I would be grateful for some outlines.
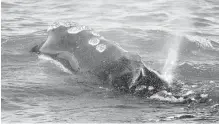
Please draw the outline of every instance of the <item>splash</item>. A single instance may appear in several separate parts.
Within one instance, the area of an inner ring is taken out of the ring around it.
[[[177,98],[175,97],[170,93],[166,91],[161,91],[151,96],[150,99],[154,99],[162,101],[167,101],[173,103],[182,103],[186,100],[182,97]]]

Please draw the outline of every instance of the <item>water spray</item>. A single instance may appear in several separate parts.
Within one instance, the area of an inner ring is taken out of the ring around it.
[[[165,64],[162,71],[162,77],[171,85],[173,81],[175,75],[174,74],[175,69],[177,65],[177,63],[179,56],[180,45],[182,41],[182,35],[184,32],[183,27],[189,28],[187,27],[194,27],[190,24],[192,23],[187,18],[189,12],[188,9],[186,9],[188,5],[187,4],[185,1],[172,1],[173,3],[170,11],[174,17],[173,17],[172,21],[173,20],[176,22],[175,25],[171,25],[172,30],[172,34],[176,37],[174,38],[170,39],[166,39],[171,42],[168,43],[168,54],[166,59]],[[170,21],[171,24],[174,23]]]
[[[162,76],[163,76],[165,80],[171,84],[175,75],[173,74],[175,69],[177,65],[178,55],[180,47],[181,39],[179,38],[175,38],[173,42],[170,46],[169,48],[167,57],[165,63],[164,67],[162,71]]]

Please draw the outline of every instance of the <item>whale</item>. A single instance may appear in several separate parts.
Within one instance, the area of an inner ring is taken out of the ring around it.
[[[106,39],[100,35],[92,29],[88,27],[79,25],[77,23],[69,22],[55,22],[49,26],[47,31],[48,35],[46,40],[32,48],[30,51],[39,54],[44,54],[49,56],[54,59],[59,61],[70,70],[74,73],[87,72],[95,76],[99,79],[107,83],[115,89],[121,92],[130,93],[142,97],[149,97],[158,92],[164,90],[170,90],[170,86],[169,86],[167,81],[163,79],[161,75],[157,72],[151,69],[144,64],[140,55],[136,53],[129,52],[123,49],[117,42]]]

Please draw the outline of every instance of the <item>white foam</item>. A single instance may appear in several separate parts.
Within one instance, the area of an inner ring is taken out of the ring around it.
[[[184,94],[182,95],[184,96],[188,96],[194,94],[194,91],[190,90],[188,91]]]
[[[43,55],[39,55],[38,58],[40,59],[49,61],[53,59],[47,56],[42,54]]]
[[[201,46],[203,48],[210,48],[214,49],[213,45],[212,45],[210,40],[209,39],[198,36],[196,36],[186,35],[186,36],[189,40],[194,42],[198,44],[197,45]]]
[[[166,101],[175,103],[179,103],[184,101],[184,99],[182,97],[178,98],[178,99],[173,96],[169,96],[167,97],[161,96],[157,94],[152,95],[150,98],[152,99],[156,99],[162,101]]]
[[[70,70],[66,68],[59,62],[55,60],[48,56],[44,55],[39,55],[38,58],[44,60],[48,61],[54,64],[63,71],[67,73],[72,74]]]
[[[166,101],[175,103],[179,103],[184,101],[186,100],[182,98],[184,97],[177,98],[172,95],[172,93],[165,91],[161,91],[155,94],[150,97],[152,99],[154,99],[162,101]]]
[[[106,47],[106,45],[102,44],[100,44],[96,46],[96,50],[100,52],[101,52],[105,51]]]

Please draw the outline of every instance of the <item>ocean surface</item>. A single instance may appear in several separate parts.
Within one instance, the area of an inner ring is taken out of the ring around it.
[[[219,0],[64,0],[2,0],[1,5],[1,96],[1,123],[71,123],[75,122],[100,123],[120,123],[124,122],[147,123],[219,123]],[[207,99],[201,100],[196,100],[186,103],[156,95],[150,98],[141,98],[128,94],[122,94],[86,76],[71,73],[59,63],[47,57],[28,52],[35,45],[47,39],[47,28],[49,24],[58,21],[69,21],[69,20],[91,28],[107,39],[117,42],[128,51],[140,54],[143,60],[147,66],[161,73],[168,79],[174,79],[173,82],[181,82],[181,89],[185,94],[194,93],[199,94]]]

